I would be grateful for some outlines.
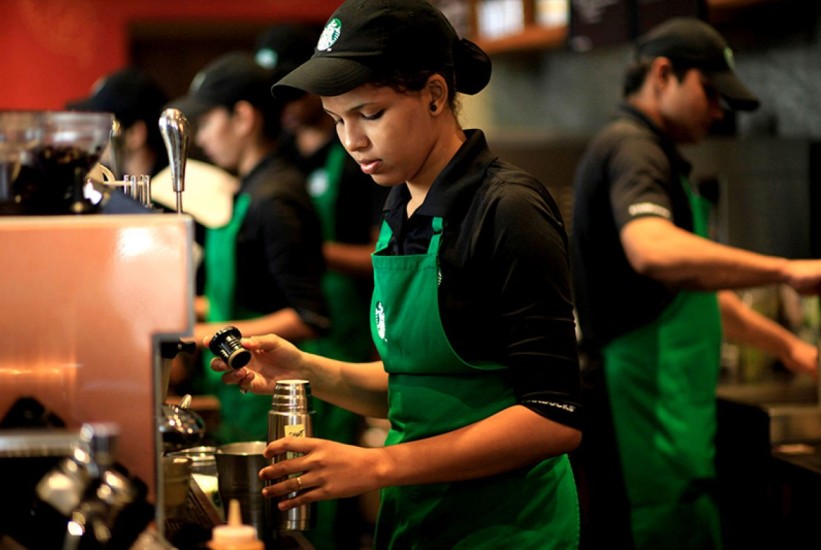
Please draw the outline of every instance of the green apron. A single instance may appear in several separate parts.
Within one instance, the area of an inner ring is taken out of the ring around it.
[[[716,294],[712,292],[681,291],[656,321],[615,339],[604,348],[604,370],[625,482],[631,507],[632,534],[638,549],[721,548],[719,517],[715,494],[714,440],[716,429],[716,398],[722,330]],[[686,179],[681,178],[692,208],[694,233],[707,237],[709,203],[694,193]]]
[[[231,220],[227,225],[219,228],[209,228],[206,233],[204,258],[206,274],[204,292],[209,304],[206,321],[216,323],[258,317],[261,313],[238,308],[235,304],[236,258],[236,238],[247,213],[251,198],[246,194],[240,194],[235,198]],[[221,381],[221,374],[209,368],[212,355],[207,349],[203,351],[204,372],[203,392],[218,396],[221,420],[213,436],[219,444],[241,441],[265,440],[267,436],[267,415],[271,405],[270,396],[243,394],[234,386],[228,386]]]
[[[298,343],[299,348],[310,353],[344,361],[363,362],[372,360],[372,346],[367,328],[368,304],[367,298],[363,299],[353,277],[331,270],[325,270],[321,282],[331,320],[331,329],[327,335]],[[324,241],[336,241],[336,206],[344,163],[347,153],[340,143],[331,147],[323,170],[325,186],[309,186],[309,193],[320,221]],[[315,436],[349,444],[354,444],[361,425],[361,416],[314,398],[315,420],[313,425]],[[345,529],[339,502],[326,500],[318,503],[316,527],[306,534],[315,547],[325,550],[339,546],[336,533],[338,529]],[[356,502],[348,500],[348,506],[357,506]],[[349,525],[348,531],[356,527]]]
[[[452,431],[490,416],[517,403],[512,390],[505,380],[505,366],[494,363],[468,364],[454,352],[443,330],[438,303],[438,253],[443,222],[441,218],[433,218],[434,235],[426,255],[382,255],[393,233],[385,222],[373,257],[375,284],[372,306],[371,333],[389,376],[388,388],[390,429],[385,445],[400,444]],[[562,454],[525,468],[486,478],[459,482],[390,487],[383,490],[375,536],[376,548],[463,549],[497,549],[506,547],[520,549],[575,548],[578,544],[579,527],[578,504],[574,480],[567,456]]]
[[[369,301],[362,298],[362,293],[357,287],[356,280],[351,276],[327,269],[321,283],[328,305],[332,325],[332,329],[328,335],[307,342],[303,348],[313,353],[345,361],[369,361],[372,355],[372,345],[367,328]],[[319,186],[309,186],[309,193],[320,220],[324,242],[333,242],[337,240],[336,229],[336,206],[343,168],[347,153],[341,144],[337,143],[330,148],[324,169],[325,185]]]

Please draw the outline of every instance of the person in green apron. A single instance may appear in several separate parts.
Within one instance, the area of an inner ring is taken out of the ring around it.
[[[770,320],[744,306],[730,289],[784,282],[802,291],[817,290],[821,273],[817,262],[786,261],[722,245],[708,239],[710,206],[687,178],[691,167],[676,149],[679,143],[696,143],[707,136],[712,124],[724,118],[724,108],[752,110],[759,101],[734,74],[732,52],[722,37],[710,26],[693,18],[673,18],[638,40],[636,55],[625,76],[625,98],[612,121],[591,141],[579,164],[575,180],[572,249],[575,295],[583,339],[587,420],[584,441],[576,457],[587,484],[586,539],[588,548],[722,548],[715,463],[716,397],[722,336],[759,346],[797,372],[815,372],[818,350]]]
[[[373,260],[374,289],[370,310],[370,328],[380,361],[356,364],[307,353],[274,334],[242,340],[254,357],[248,366],[231,373],[219,358],[211,366],[228,383],[256,393],[271,393],[278,378],[306,378],[317,397],[367,416],[388,418],[391,427],[383,448],[363,448],[318,438],[284,438],[268,445],[267,458],[291,451],[302,455],[262,469],[263,479],[293,476],[264,490],[266,497],[278,500],[291,490],[299,495],[277,503],[281,510],[309,502],[382,490],[374,548],[577,548],[580,518],[575,482],[567,454],[580,443],[579,372],[572,307],[566,233],[558,207],[543,183],[492,154],[481,130],[462,130],[455,113],[456,92],[476,94],[490,79],[490,59],[475,44],[459,38],[442,13],[424,0],[348,0],[330,17],[312,58],[274,85],[275,97],[295,89],[320,94],[346,149],[378,184],[391,187]]]
[[[203,338],[228,325],[236,326],[245,336],[273,332],[300,342],[324,334],[329,326],[327,307],[321,286],[324,264],[321,253],[322,239],[320,222],[306,189],[303,174],[279,152],[281,102],[275,102],[270,93],[273,74],[256,63],[250,54],[232,52],[216,58],[196,75],[187,95],[175,101],[174,105],[195,121],[197,144],[216,165],[238,173],[241,186],[234,198],[231,219],[225,226],[207,229],[204,254],[205,272],[204,295],[207,305],[194,329],[195,340],[200,344]],[[220,403],[220,421],[218,427],[208,426],[218,444],[240,441],[267,440],[267,414],[271,406],[270,398],[243,394],[222,384],[214,372],[206,367],[197,391],[217,395]],[[201,352],[206,366],[212,356],[205,346]]]

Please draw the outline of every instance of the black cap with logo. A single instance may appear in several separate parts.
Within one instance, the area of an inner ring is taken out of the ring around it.
[[[325,25],[312,57],[306,62],[277,82],[273,89],[275,95],[287,95],[297,89],[324,96],[339,95],[396,70],[409,73],[426,70],[433,66],[452,67],[455,72],[457,92],[475,95],[489,83],[491,71],[491,60],[478,46],[466,39],[460,39],[453,27],[441,11],[425,0],[346,0],[334,13]]]
[[[207,65],[194,76],[187,95],[173,101],[170,106],[179,109],[188,117],[195,117],[219,106],[231,108],[239,101],[247,101],[265,112],[274,108],[275,101],[271,96],[270,90],[273,79],[271,71],[256,63],[252,55],[241,52],[230,52],[219,57]]]
[[[313,55],[315,46],[320,33],[318,29],[299,23],[279,23],[268,28],[257,37],[255,56],[257,63],[283,76],[305,62]]]
[[[697,19],[688,17],[677,17],[668,20],[654,28],[638,39],[636,53],[637,57],[667,57],[674,63],[700,69],[730,107],[737,110],[755,110],[759,105],[759,100],[739,79],[734,70],[733,52],[723,37],[712,27],[706,23]]]

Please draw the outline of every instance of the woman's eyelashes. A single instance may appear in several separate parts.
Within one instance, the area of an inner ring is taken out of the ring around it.
[[[380,109],[372,114],[368,114],[364,112],[360,112],[359,115],[360,118],[367,121],[374,121],[379,119],[385,114],[385,109]],[[334,121],[335,125],[339,126],[344,125],[344,118],[330,115]]]
[[[384,113],[384,109],[381,109],[375,112],[376,113],[370,114],[362,113],[361,115],[364,120],[373,121],[373,120],[377,120],[382,117]]]

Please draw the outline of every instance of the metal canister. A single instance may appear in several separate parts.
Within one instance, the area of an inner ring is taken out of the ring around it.
[[[268,442],[285,437],[313,437],[312,417],[316,412],[312,409],[310,383],[305,380],[282,380],[277,382],[273,395],[268,424]],[[303,531],[311,529],[316,523],[316,502],[290,509],[286,512],[279,511],[275,506],[271,506],[272,523],[279,531]],[[297,457],[298,454],[289,452],[272,458],[274,463]],[[287,498],[293,498],[297,493],[288,493]],[[292,477],[300,475],[296,472]]]

